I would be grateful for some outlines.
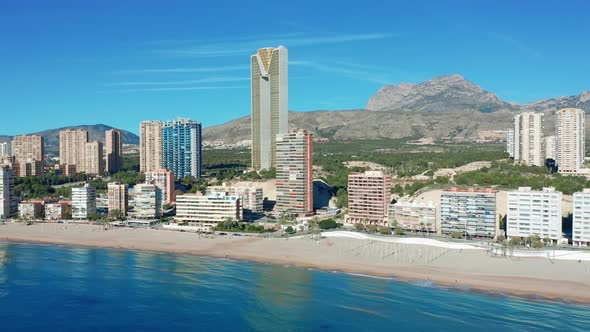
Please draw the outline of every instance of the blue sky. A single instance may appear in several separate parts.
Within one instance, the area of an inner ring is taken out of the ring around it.
[[[289,109],[300,111],[363,108],[370,96],[383,85],[423,81],[439,75],[458,73],[507,101],[526,102],[542,98],[577,94],[590,88],[590,22],[587,17],[590,7],[587,1],[369,1],[249,1],[51,0],[1,0],[0,8],[0,135],[12,135],[71,125],[103,123],[135,132],[141,120],[189,117],[209,126],[250,114],[249,57],[259,47],[285,45],[289,50]]]

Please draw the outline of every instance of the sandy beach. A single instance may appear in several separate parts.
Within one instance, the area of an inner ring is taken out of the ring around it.
[[[282,239],[226,236],[206,237],[191,233],[160,230],[122,228],[103,230],[100,226],[81,224],[58,224],[44,223],[28,226],[17,223],[0,224],[0,241],[8,242],[41,243],[151,251],[219,257],[241,260],[361,274],[410,280],[430,281],[440,285],[493,293],[504,293],[518,296],[586,303],[590,303],[590,262],[567,261],[538,258],[511,258],[495,257],[484,250],[471,250],[440,248],[430,246],[410,244],[382,243],[352,238],[325,238],[318,242],[307,238]]]

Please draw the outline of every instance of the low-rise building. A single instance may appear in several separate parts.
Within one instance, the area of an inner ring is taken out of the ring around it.
[[[202,195],[188,194],[177,196],[176,209],[176,215],[175,220],[179,223],[186,223],[197,226],[202,226],[204,230],[209,229],[217,225],[217,223],[227,219],[236,220],[242,220],[242,210],[239,196],[230,196],[223,192],[211,192],[206,195]]]
[[[61,201],[56,203],[45,203],[45,219],[51,221],[67,219],[71,218],[71,211],[69,212],[70,207],[72,202],[65,201]]]
[[[87,219],[96,213],[96,189],[87,183],[82,187],[72,188],[72,219]]]
[[[436,217],[436,208],[433,202],[426,203],[418,202],[398,202],[390,206],[389,211],[389,221],[391,226],[396,225],[407,230],[420,231],[437,232]]]
[[[42,218],[44,210],[43,201],[30,201],[26,202],[22,202],[18,204],[18,210],[19,218],[23,220],[36,220]]]
[[[525,238],[536,235],[543,239],[547,238],[553,241],[559,241],[562,237],[562,193],[550,187],[539,191],[533,190],[529,187],[521,187],[517,190],[508,192],[507,229],[507,237],[510,238],[516,237]]]
[[[586,188],[581,192],[576,192],[573,196],[573,217],[572,240],[574,246],[590,246],[590,188]]]
[[[151,219],[160,218],[162,215],[162,193],[158,186],[154,184],[147,184],[145,183],[136,185],[133,189],[133,217],[140,219]]]
[[[477,237],[494,238],[498,227],[496,220],[496,195],[497,191],[488,189],[480,190],[472,188],[465,190],[455,188],[442,191],[441,196],[440,210],[441,216],[441,232],[444,234],[450,234],[456,232],[463,234],[467,237]]]
[[[259,214],[263,213],[263,200],[264,202],[263,189],[261,188],[257,188],[249,186],[213,186],[207,188],[207,193],[216,192],[226,192],[227,195],[232,196],[239,196],[243,210],[244,215]]]

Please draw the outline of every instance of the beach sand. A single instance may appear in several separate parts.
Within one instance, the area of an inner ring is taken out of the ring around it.
[[[97,225],[40,223],[29,226],[17,223],[0,224],[0,241],[8,242],[41,243],[116,248],[208,256],[317,269],[395,278],[410,280],[430,281],[439,285],[484,292],[499,293],[542,299],[560,300],[590,304],[590,262],[564,261],[552,261],[540,258],[505,258],[492,256],[484,250],[454,250],[409,244],[389,244],[349,238],[325,238],[318,242],[309,238],[285,239],[223,236],[207,237],[192,233],[160,230],[121,228],[106,230]]]

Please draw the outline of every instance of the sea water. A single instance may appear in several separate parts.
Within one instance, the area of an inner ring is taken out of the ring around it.
[[[0,243],[0,331],[288,331],[586,331],[590,331],[590,306],[477,293],[468,290],[446,289],[427,282],[406,282],[388,279],[194,256],[106,249],[22,244]]]

